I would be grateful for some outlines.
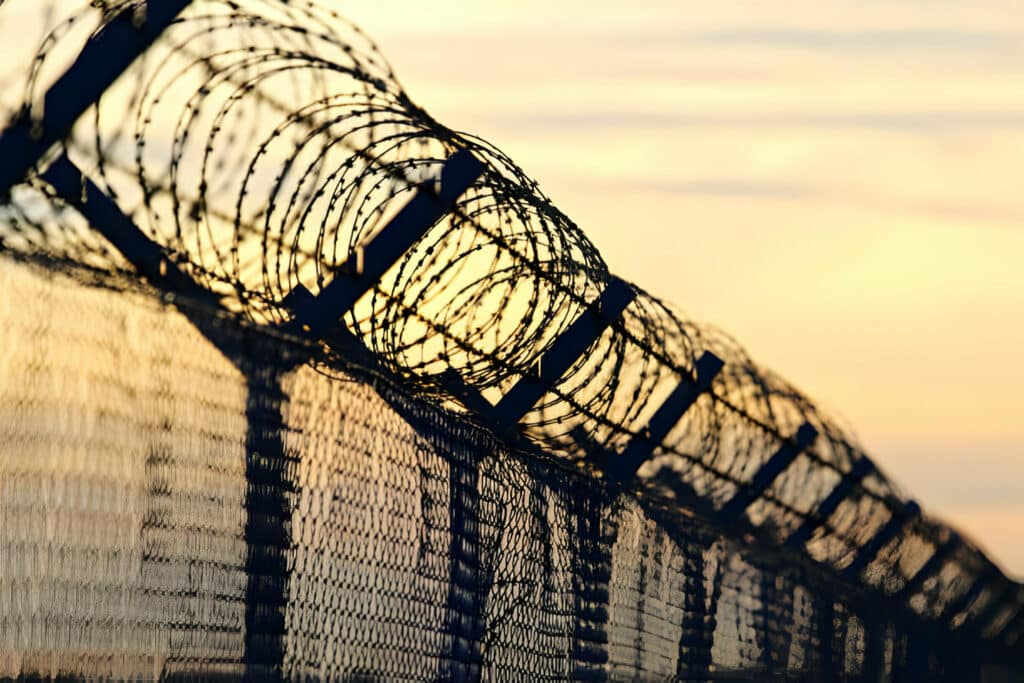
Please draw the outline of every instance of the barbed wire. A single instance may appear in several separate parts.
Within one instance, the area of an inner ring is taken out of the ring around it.
[[[606,288],[613,277],[592,242],[509,157],[485,140],[446,128],[413,102],[371,39],[333,10],[316,2],[210,0],[190,8],[91,109],[64,143],[68,154],[164,252],[170,261],[220,298],[228,309],[256,324],[279,327],[294,321],[287,297],[301,286],[315,293],[344,273],[358,253],[415,193],[434,180],[446,158],[467,149],[485,165],[483,174],[341,321],[390,370],[418,391],[445,397],[444,377],[451,371],[493,403],[536,368],[539,359]],[[561,456],[587,465],[595,451],[619,453],[643,434],[651,415],[678,383],[692,377],[699,354],[709,350],[725,363],[709,390],[686,412],[638,474],[642,485],[666,499],[690,494],[719,510],[805,422],[815,428],[819,437],[761,495],[749,518],[780,542],[810,518],[818,529],[805,546],[816,559],[843,569],[878,529],[903,512],[906,497],[876,469],[855,484],[836,513],[818,517],[817,506],[865,455],[851,431],[778,375],[758,366],[729,335],[687,317],[633,284],[637,298],[519,423],[525,436]],[[0,249],[17,252],[43,252],[112,271],[129,273],[128,265],[75,213],[67,210],[44,181],[35,177],[0,208]],[[42,123],[47,74],[60,70],[64,41],[81,42],[119,12],[145,12],[145,3],[97,2],[60,23],[46,36],[28,74],[18,116]],[[920,518],[902,533],[924,539],[914,558],[882,559],[865,581],[902,586],[950,534],[945,526]]]

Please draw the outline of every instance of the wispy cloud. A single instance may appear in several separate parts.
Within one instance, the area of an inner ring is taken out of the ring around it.
[[[801,184],[737,178],[712,178],[688,180],[677,180],[650,178],[590,178],[579,178],[577,184],[582,189],[614,190],[619,192],[701,196],[796,200],[812,199],[821,195],[819,188]]]
[[[819,113],[798,112],[771,114],[702,113],[599,110],[587,110],[576,112],[536,112],[483,114],[480,119],[515,132],[539,132],[551,134],[572,130],[599,131],[603,129],[666,130],[686,128],[800,128],[865,129],[890,132],[932,134],[943,132],[1000,131],[1024,131],[1024,111],[976,111],[964,110],[892,112],[887,111]]]
[[[1024,373],[1019,349],[1024,347],[1024,280],[1017,258],[1024,248],[1024,210],[1017,182],[1024,170],[1024,30],[1017,0],[892,1],[800,0],[777,4],[724,0],[581,0],[474,3],[457,0],[413,3],[347,0],[342,9],[377,38],[415,98],[445,123],[480,132],[504,146],[586,230],[616,270],[736,333],[754,355],[852,416],[879,463],[935,513],[963,525],[1020,575],[1024,573],[1024,490],[1024,438],[1016,415]],[[878,437],[884,430],[904,430],[903,440]]]
[[[760,29],[731,29],[699,32],[653,33],[623,36],[621,44],[634,46],[639,45],[720,46],[811,50],[809,51],[866,54],[887,54],[926,53],[940,55],[955,53],[968,53],[974,55],[1002,55],[1015,54],[1024,57],[1024,47],[1017,32],[993,30],[923,29],[910,28],[845,30],[837,29],[771,27]]]

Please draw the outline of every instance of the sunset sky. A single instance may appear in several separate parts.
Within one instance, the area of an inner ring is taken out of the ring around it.
[[[879,465],[929,510],[967,532],[1009,573],[1024,579],[1024,400],[1024,187],[1024,15],[1017,0],[853,1],[794,0],[783,5],[715,0],[410,1],[340,0],[332,5],[375,38],[413,98],[444,124],[486,137],[510,154],[590,237],[614,271],[736,337],[760,363],[777,371],[852,425]],[[0,34],[32,49],[8,49],[0,76],[23,75],[44,29],[32,34],[16,12],[38,15],[38,6],[26,0],[8,4]],[[0,79],[0,108],[21,101],[20,81]]]
[[[963,529],[1012,574],[1024,578],[1024,420],[1019,416],[1024,370],[1024,69],[1024,16],[1017,2],[793,2],[785,3],[575,0],[498,2],[346,0],[337,8],[376,38],[414,99],[445,124],[482,135],[506,150],[589,235],[613,270],[737,337],[753,355],[849,421],[882,468],[932,512]]]

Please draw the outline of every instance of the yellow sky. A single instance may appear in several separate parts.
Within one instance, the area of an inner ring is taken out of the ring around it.
[[[728,330],[758,359],[849,420],[882,467],[933,512],[961,527],[1011,573],[1024,577],[1024,426],[1018,389],[1024,381],[1024,189],[1024,17],[1017,0],[972,2],[794,0],[783,4],[696,0],[431,1],[338,0],[334,6],[376,38],[414,99],[445,124],[484,136],[507,151],[589,235],[614,270],[703,320]],[[0,32],[8,46],[0,76],[23,72],[33,53],[10,45],[40,40],[16,14],[39,12],[33,1],[7,4]],[[18,101],[20,81],[0,80],[0,105]]]
[[[591,237],[613,269],[692,314],[732,332],[752,354],[850,421],[882,467],[934,513],[961,527],[1011,573],[1024,577],[1024,424],[1019,415],[1024,373],[1024,189],[1024,16],[1015,2],[791,2],[782,6],[741,2],[613,1],[390,2],[347,0],[339,9],[376,38],[414,99],[447,125],[480,134],[504,148]]]

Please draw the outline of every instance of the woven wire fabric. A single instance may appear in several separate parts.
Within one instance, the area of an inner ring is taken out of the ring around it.
[[[175,308],[149,293],[85,285],[64,275],[1,259],[0,264],[0,363],[6,380],[0,384],[0,483],[0,679],[27,676],[131,679],[237,677],[260,672],[245,660],[247,577],[246,446],[254,400],[275,412],[289,472],[286,566],[287,601],[261,607],[279,611],[285,680],[618,679],[666,680],[791,679],[906,680],[908,676],[955,680],[973,665],[952,639],[907,626],[811,565],[779,560],[771,550],[730,537],[694,518],[651,507],[541,455],[512,450],[463,417],[423,401],[400,385],[362,376],[327,376],[305,365],[283,376],[278,393],[253,397],[244,377]],[[223,320],[225,333],[249,338],[262,332]],[[479,637],[460,644],[458,622],[472,620]],[[251,345],[287,346],[286,340],[256,338]],[[461,513],[473,522],[456,528],[451,518]]]
[[[540,370],[545,354],[614,280],[596,249],[523,171],[493,145],[439,124],[411,99],[370,39],[324,1],[212,0],[188,5],[0,203],[0,250],[11,261],[33,261],[99,284],[112,313],[76,338],[79,319],[46,289],[9,302],[10,412],[4,460],[28,473],[17,444],[38,444],[57,473],[77,457],[97,497],[113,496],[122,468],[157,482],[110,504],[137,537],[135,507],[152,498],[139,523],[155,538],[178,525],[220,539],[156,562],[167,575],[186,564],[197,596],[186,609],[218,615],[206,636],[186,626],[122,627],[125,640],[172,637],[229,651],[232,633],[241,638],[241,655],[194,655],[210,675],[286,671],[292,676],[394,676],[410,670],[457,678],[501,671],[533,675],[706,676],[718,671],[835,672],[856,678],[905,665],[918,672],[950,669],[944,650],[917,641],[999,639],[998,650],[1020,644],[1022,594],[975,547],[929,516],[909,515],[908,498],[874,467],[854,481],[854,471],[869,460],[848,429],[777,375],[759,366],[728,335],[684,316],[634,284],[626,310],[516,423],[521,439],[503,440],[443,379],[453,373],[491,404]],[[361,251],[416,193],[430,192],[447,157],[468,150],[485,171],[342,318],[339,328],[369,351],[373,372],[333,346],[282,334],[295,320],[294,292],[321,292],[361,259]],[[7,124],[42,140],[54,115],[49,90],[82,48],[114,24],[147,25],[146,2],[8,2],[0,5],[0,33],[40,25],[40,46],[0,66]],[[146,291],[169,307],[148,323],[120,313],[110,291],[145,309],[135,267],[82,216],[87,178],[160,250],[164,261],[220,300],[215,310],[164,291]],[[704,351],[726,361],[710,387],[657,444],[632,483],[632,499],[602,481],[595,457],[625,452],[676,385],[692,376]],[[775,452],[806,423],[819,435],[743,510],[740,528],[715,526],[716,516],[752,486]],[[11,604],[42,622],[17,622],[16,637],[31,640],[50,613],[72,639],[75,623],[11,585]],[[46,166],[60,154],[85,170],[79,203],[46,179]],[[817,573],[831,573],[901,615],[884,623]],[[95,476],[76,429],[84,429],[125,461]],[[47,489],[46,495],[10,494],[28,506],[18,519],[43,519],[66,498]],[[136,354],[115,341],[158,324],[181,326]],[[142,541],[137,553],[96,560],[120,571],[153,558]],[[35,671],[27,646],[10,647],[11,671]],[[137,655],[161,675],[198,668]],[[230,628],[229,585],[240,590],[241,630]],[[70,421],[48,441],[47,410]],[[899,526],[861,567],[862,548]],[[48,321],[28,333],[16,327],[32,311]],[[818,512],[843,483],[850,483],[834,510]],[[224,574],[191,568],[207,554]],[[178,476],[192,479],[173,495],[161,489]],[[90,362],[55,359],[66,345]],[[55,485],[45,472],[24,490]],[[181,456],[168,453],[178,436],[189,445]],[[63,673],[58,655],[47,655],[51,674]],[[777,550],[798,536],[797,552]],[[960,664],[978,665],[976,647]],[[153,408],[135,399],[154,391]],[[136,594],[123,577],[123,601]],[[927,624],[912,638],[907,623]]]

